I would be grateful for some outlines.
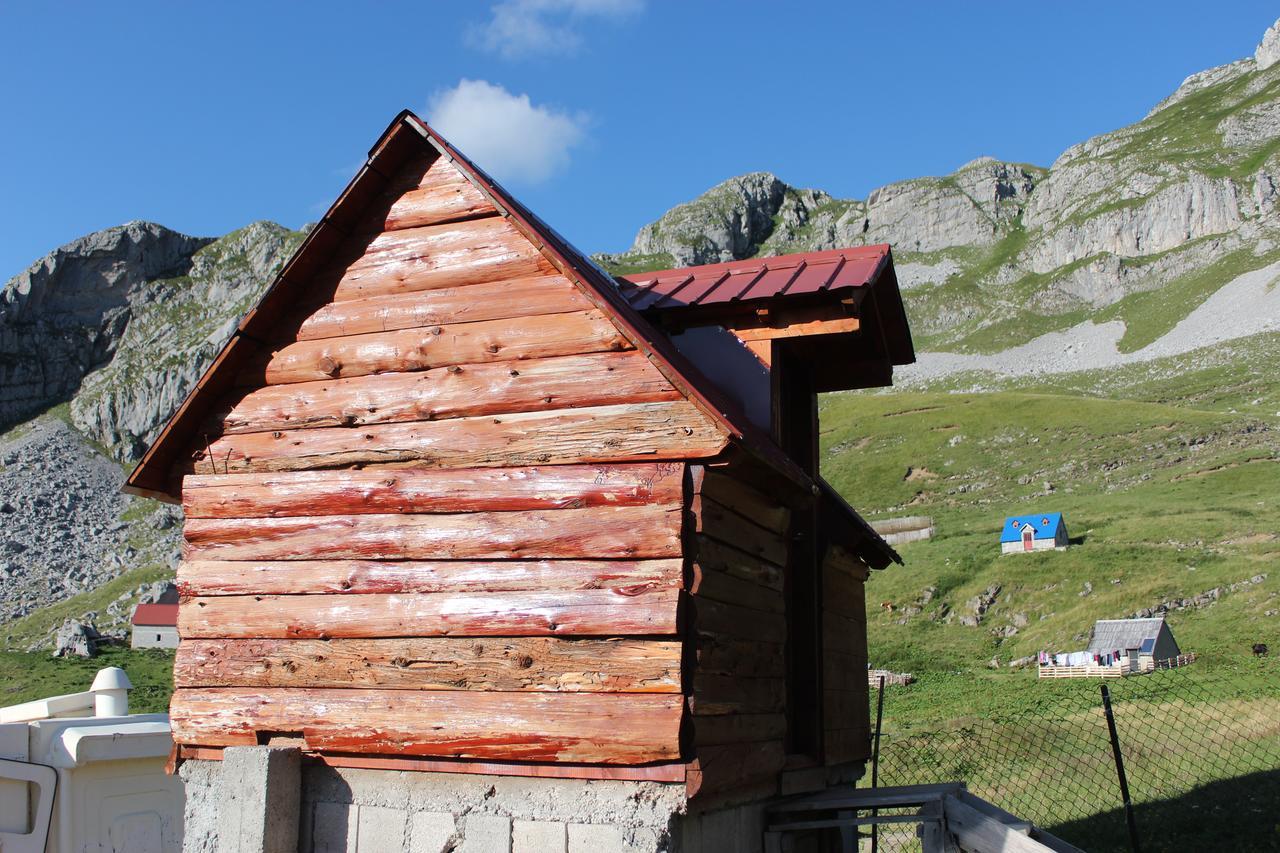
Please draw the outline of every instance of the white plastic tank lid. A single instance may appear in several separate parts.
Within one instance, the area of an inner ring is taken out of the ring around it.
[[[98,671],[89,691],[99,691],[123,689],[127,690],[132,689],[132,685],[126,673],[121,667],[105,667]]]

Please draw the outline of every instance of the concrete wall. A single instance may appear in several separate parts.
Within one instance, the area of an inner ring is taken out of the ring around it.
[[[227,761],[185,761],[179,770],[187,792],[185,853],[378,853],[645,853],[763,853],[764,804],[760,803],[689,813],[683,785],[648,782],[595,781],[332,768],[308,761],[269,781],[264,747],[229,750]],[[279,785],[290,786],[299,805],[289,819],[297,822],[294,836],[262,805],[262,801],[295,802]]]

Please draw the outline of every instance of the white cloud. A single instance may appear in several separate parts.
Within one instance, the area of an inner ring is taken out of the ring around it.
[[[638,12],[643,8],[644,0],[503,0],[494,4],[489,21],[469,32],[469,39],[473,45],[510,59],[541,54],[566,54],[580,46],[581,38],[574,27],[585,18],[620,18]]]
[[[583,114],[572,115],[544,106],[535,106],[526,94],[514,95],[501,86],[481,80],[462,79],[456,87],[437,92],[429,99],[428,121],[464,154],[503,182],[531,184],[541,182],[569,164],[571,150],[584,139],[587,117]]]

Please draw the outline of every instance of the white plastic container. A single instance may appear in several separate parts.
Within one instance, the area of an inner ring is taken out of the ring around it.
[[[99,672],[92,690],[0,709],[0,760],[0,787],[0,850],[9,853],[181,853],[184,794],[180,780],[163,772],[173,743],[167,714],[127,715],[128,678],[121,669],[111,668]]]

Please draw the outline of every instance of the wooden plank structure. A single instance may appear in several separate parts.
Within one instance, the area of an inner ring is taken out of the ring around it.
[[[127,490],[182,503],[186,514],[172,726],[182,756],[216,758],[223,747],[288,739],[330,765],[679,782],[698,797],[777,788],[784,771],[857,763],[869,757],[864,581],[898,557],[816,474],[816,392],[879,384],[913,356],[887,246],[860,250],[871,261],[814,284],[796,297],[759,288],[762,313],[703,305],[648,311],[416,117],[406,111],[392,122],[357,175],[236,332],[127,481]],[[737,348],[759,359],[773,403],[767,424],[747,417],[735,386],[707,379],[716,366],[681,352],[676,335],[694,327],[733,330]]]

